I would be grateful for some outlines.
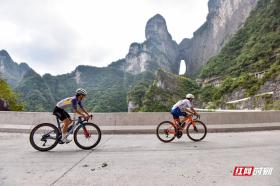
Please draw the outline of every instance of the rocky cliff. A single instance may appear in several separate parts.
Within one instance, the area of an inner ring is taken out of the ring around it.
[[[9,111],[9,103],[5,100],[1,98],[0,99],[0,111]]]
[[[118,68],[135,75],[146,71],[150,71],[154,72],[158,69],[161,68],[165,70],[173,73],[178,74],[179,70],[180,61],[178,57],[179,55],[179,49],[177,44],[172,38],[168,31],[165,19],[160,15],[158,14],[148,20],[145,30],[145,34],[146,40],[142,43],[137,43],[135,42],[130,45],[129,51],[124,60],[120,61],[118,66],[114,65]]]
[[[22,63],[18,64],[14,62],[8,53],[4,50],[0,50],[0,73],[2,73],[4,77],[11,86],[14,87],[19,83],[27,71],[32,70],[26,63]]]
[[[246,19],[250,14],[251,10],[256,6],[258,0],[209,0],[208,5],[209,12],[207,17],[207,21],[196,31],[194,33],[193,38],[189,39],[183,39],[179,46],[180,50],[180,59],[184,60],[186,64],[187,69],[186,73],[192,75],[198,71],[209,59],[217,54],[232,36],[244,23]]]
[[[221,81],[219,87],[211,90],[215,93],[211,95],[211,101],[215,100],[218,105],[222,107],[228,106],[235,109],[252,109],[256,108],[267,109],[280,109],[280,97],[279,93],[280,89],[280,78],[279,74],[280,70],[280,1],[270,0],[259,0],[257,6],[250,14],[243,26],[223,48],[219,54],[209,60],[207,64],[203,66],[200,75],[201,79],[210,79],[217,76]],[[210,88],[207,92],[211,92]],[[201,92],[205,92],[204,88]]]

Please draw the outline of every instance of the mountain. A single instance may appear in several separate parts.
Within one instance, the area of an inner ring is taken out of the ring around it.
[[[139,43],[135,42],[130,45],[128,54],[126,55],[125,59],[119,60],[114,66],[124,71],[135,75],[147,71],[157,72],[155,71],[160,68],[173,73],[178,74],[179,70],[180,61],[178,57],[179,55],[179,50],[178,45],[173,39],[172,41],[172,37],[168,31],[165,19],[161,15],[157,14],[147,21],[145,31],[145,35],[146,39],[143,43]]]
[[[51,109],[54,105],[55,104],[55,100],[53,95],[47,83],[43,80],[41,76],[34,71],[30,70],[26,73],[25,73],[18,85],[13,89],[21,95],[21,97],[20,101],[24,103],[26,112],[27,111],[51,111]]]
[[[68,74],[57,76],[44,75],[43,78],[48,84],[51,89],[56,100],[60,99],[68,93],[68,95],[74,95],[74,90],[79,87],[83,87],[87,90],[88,94],[86,104],[86,106],[89,110],[97,112],[122,112],[127,111],[127,103],[126,99],[127,91],[134,79],[130,74],[121,71],[110,67],[100,68],[88,66],[78,66],[74,71]]]
[[[19,83],[25,74],[26,73],[32,69],[25,63],[20,63],[19,65],[13,61],[7,51],[3,50],[0,50],[0,73],[1,73],[6,77],[4,77],[11,86],[14,87]]]
[[[66,97],[75,95],[75,91],[78,87],[82,87],[86,89],[88,93],[85,106],[90,110],[96,112],[116,112],[127,111],[127,103],[126,98],[128,89],[133,81],[131,75],[113,68],[100,68],[88,66],[78,66],[73,72],[66,74],[57,76],[53,76],[49,74],[45,74],[43,77],[33,74],[25,76],[19,87],[18,85],[15,90],[19,92],[23,95],[25,101],[28,106],[27,110],[34,111],[51,111],[57,102],[58,101]]]
[[[203,101],[208,105],[210,92],[212,93],[216,90],[211,87],[206,90],[204,86],[201,90],[194,80],[178,75],[181,58],[187,62],[187,74],[194,73],[205,63],[206,59],[218,52],[222,46],[225,46],[232,34],[240,28],[244,22],[250,11],[254,6],[254,0],[238,0],[234,1],[228,0],[209,0],[209,14],[207,18],[207,22],[195,33],[193,39],[186,39],[178,45],[172,38],[171,34],[168,31],[165,19],[158,14],[149,19],[146,25],[145,32],[146,40],[141,43],[134,42],[130,45],[128,53],[125,57],[118,60],[112,63],[107,67],[100,68],[80,65],[73,71],[66,74],[55,76],[48,74],[41,76],[25,64],[16,64],[5,51],[0,52],[0,69],[9,83],[13,86],[14,90],[21,94],[21,100],[25,102],[25,110],[30,111],[51,111],[57,101],[66,97],[74,95],[75,88],[84,87],[90,93],[87,97],[86,106],[90,111],[99,112],[145,111],[168,111],[173,104],[180,99],[184,98],[186,93],[199,94]],[[211,51],[215,51],[208,55],[207,50]],[[204,103],[197,102],[198,106]],[[209,76],[204,74],[201,78]],[[206,70],[202,70],[203,74]],[[214,106],[218,106],[215,102]],[[217,43],[212,41],[217,40]]]
[[[180,53],[180,59],[185,61],[187,69],[186,74],[190,75],[195,76],[200,68],[212,57],[218,54],[219,52],[225,45],[236,31],[240,29],[249,15],[252,9],[254,9],[256,5],[258,0],[209,0],[208,5],[209,12],[207,17],[207,21],[193,34],[193,38],[190,39],[184,38],[179,45]]]
[[[260,0],[256,8],[247,19],[244,25],[232,38],[225,46],[218,55],[211,59],[203,68],[199,77],[205,82],[211,82],[211,80],[219,78],[220,86],[215,88],[207,87],[208,92],[214,92],[211,97],[211,100],[215,101],[217,105],[222,107],[243,109],[246,108],[252,109],[256,108],[267,109],[280,109],[280,23],[280,1],[274,0]]]
[[[89,93],[86,105],[89,110],[96,112],[120,112],[128,110],[127,94],[136,85],[141,82],[149,83],[153,81],[157,69],[161,68],[169,72],[178,73],[179,69],[179,63],[178,56],[179,52],[177,43],[173,41],[171,36],[168,31],[165,20],[161,15],[157,14],[148,21],[145,30],[146,40],[142,43],[131,43],[128,53],[126,57],[110,64],[108,67],[100,68],[88,66],[79,66],[72,72],[66,74],[55,76],[48,74],[41,76],[38,74],[25,63],[18,64],[14,62],[6,51],[2,50],[0,53],[0,69],[9,83],[13,87],[16,92],[20,93],[22,102],[26,105],[25,110],[30,111],[51,111],[57,101],[66,97],[74,95],[74,91],[79,87],[85,88]]]
[[[172,106],[180,99],[184,99],[187,93],[191,93],[195,94],[198,92],[199,88],[196,83],[192,80],[183,76],[179,76],[174,74],[160,69],[156,73],[155,77],[152,83],[148,86],[143,84],[135,89],[132,95],[130,91],[129,97],[131,102],[137,104],[133,104],[139,106],[139,108],[133,108],[139,111],[150,112],[155,112],[162,111],[169,112]],[[136,95],[141,95],[137,97],[132,97]]]
[[[128,99],[132,110],[139,111],[167,111],[179,99],[184,97],[183,93],[192,93],[196,95],[198,102],[194,105],[205,108],[246,109],[261,109],[265,110],[269,109],[280,110],[280,42],[280,1],[272,0],[259,0],[256,6],[251,12],[249,16],[239,29],[228,40],[217,56],[212,57],[202,68],[201,72],[197,81],[202,86],[198,87],[192,80],[186,80],[180,82],[180,77],[173,74],[162,71],[158,72],[153,82],[147,84],[144,82],[137,84],[129,93]],[[206,42],[204,47],[209,49],[212,45]],[[186,89],[179,89],[184,86]],[[204,55],[202,52],[200,57]]]
[[[127,111],[127,102],[126,98],[128,89],[132,86],[129,85],[135,80],[137,80],[138,76],[133,76],[128,73],[124,72],[113,67],[100,68],[88,66],[78,66],[73,72],[61,75],[55,76],[48,74],[41,76],[25,64],[18,64],[14,62],[6,51],[2,50],[0,53],[0,72],[10,85],[12,85],[13,89],[20,94],[20,101],[25,104],[25,111],[52,111],[53,107],[55,106],[56,102],[66,97],[74,95],[77,88],[82,87],[86,88],[89,94],[86,105],[91,111],[100,112],[108,112]]]

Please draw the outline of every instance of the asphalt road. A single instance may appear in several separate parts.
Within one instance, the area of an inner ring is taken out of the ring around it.
[[[33,149],[29,143],[28,134],[0,133],[0,186],[29,185],[61,185],[66,186],[77,185],[119,185],[123,186],[128,185],[193,185],[231,185],[235,186],[240,185],[244,185],[248,186],[255,185],[269,185],[280,186],[280,131],[265,131],[263,132],[223,133],[209,133],[202,142],[191,142],[185,134],[181,139],[177,139],[173,142],[165,144],[159,141],[155,135],[103,135],[100,144],[93,150],[87,151],[81,150],[72,142],[67,145],[60,145],[49,152],[39,152]],[[234,166],[253,166],[256,168],[273,168],[271,175],[233,176]]]

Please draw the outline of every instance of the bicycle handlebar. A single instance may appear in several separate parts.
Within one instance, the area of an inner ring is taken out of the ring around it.
[[[201,116],[192,114],[192,116],[194,120],[199,119],[201,118],[199,117]]]
[[[93,117],[92,113],[86,120],[83,116],[79,116],[80,119],[84,118],[83,119],[82,121],[87,121],[92,119]]]

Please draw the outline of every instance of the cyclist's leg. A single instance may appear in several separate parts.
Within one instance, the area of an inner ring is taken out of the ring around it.
[[[178,117],[174,117],[173,115],[174,123],[178,126],[179,126],[180,120],[180,118]]]
[[[183,129],[180,124],[180,120],[179,116],[183,115],[182,114],[182,113],[179,108],[177,108],[173,110],[172,109],[171,113],[173,116],[174,121],[175,125],[176,129],[177,127],[176,135],[178,139],[181,138],[181,137],[183,133],[182,134],[182,129]]]
[[[62,133],[64,134],[68,133],[67,132],[68,127],[71,123],[72,122],[70,118],[67,118],[63,120],[64,125],[63,125],[62,129]]]
[[[184,122],[188,119],[188,114],[185,112],[181,112],[181,115],[184,117],[181,122],[183,123]]]
[[[64,110],[63,109],[63,113],[61,119],[62,120],[64,124],[62,128],[62,138],[64,138],[66,136],[67,132],[68,126],[72,123],[70,115]]]
[[[176,109],[171,110],[171,114],[172,114],[174,120],[174,124],[177,126],[181,126],[179,125],[180,121],[180,117],[179,119],[180,114],[178,110],[180,108],[176,108]]]
[[[72,122],[70,116],[65,110],[58,107],[55,107],[53,114],[57,116],[59,119],[59,120],[63,121],[64,124],[63,125],[61,129],[62,135],[62,139],[66,137],[64,136],[66,136],[68,127],[71,123]]]

